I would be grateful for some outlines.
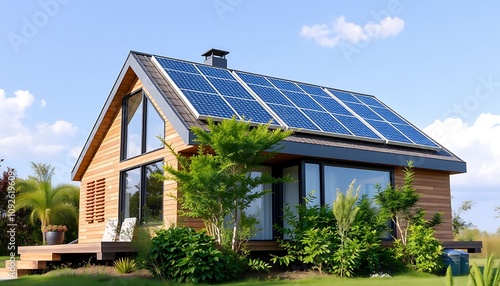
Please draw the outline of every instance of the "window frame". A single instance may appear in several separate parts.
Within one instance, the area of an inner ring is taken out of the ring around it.
[[[147,173],[146,166],[154,164],[161,163],[162,167],[164,164],[164,159],[159,159],[150,161],[124,169],[120,171],[119,188],[119,220],[122,221],[125,219],[125,212],[124,208],[126,204],[125,203],[125,192],[126,192],[125,188],[126,184],[127,186],[125,173],[132,170],[139,168],[140,170],[140,183],[141,187],[139,191],[139,209],[137,221],[138,225],[145,226],[149,226],[162,225],[164,221],[164,203],[162,198],[162,200],[160,213],[162,214],[160,222],[148,223],[143,223],[144,215],[144,210],[146,198],[146,194],[147,190],[145,189],[146,183],[146,171]],[[165,187],[162,183],[162,196],[164,199],[165,193]]]
[[[140,89],[135,90],[123,97],[122,102],[122,112],[121,139],[120,162],[128,160],[162,149],[162,146],[159,144],[158,148],[148,151],[147,150],[147,144],[146,140],[147,138],[148,108],[149,102],[154,110],[163,123],[162,133],[162,137],[165,133],[166,122],[159,112],[155,107],[153,103],[149,98],[146,92],[142,88],[138,88]],[[141,152],[138,154],[127,158],[128,144],[128,132],[129,134],[128,125],[128,103],[130,98],[139,94],[142,96],[142,103],[141,110],[142,114],[141,123]]]
[[[318,164],[319,166],[320,185],[319,196],[320,196],[319,200],[321,205],[325,205],[325,166],[341,167],[346,168],[350,168],[362,170],[377,171],[388,172],[391,186],[394,186],[395,178],[395,171],[393,167],[389,166],[378,166],[372,165],[352,164],[343,162],[327,161],[308,159],[303,159],[299,160],[295,160],[287,163],[280,166],[280,171],[282,176],[286,167],[298,166],[299,180],[298,184],[299,192],[299,204],[303,205],[304,201],[303,198],[307,196],[306,189],[306,164]],[[280,183],[278,201],[277,203],[279,216],[278,221],[278,225],[282,228],[284,225],[283,217],[284,215],[283,210],[284,206],[283,191],[284,193],[283,183]],[[391,223],[391,231],[394,236],[396,229],[392,222]],[[392,236],[391,238],[380,238],[383,240],[392,240]]]

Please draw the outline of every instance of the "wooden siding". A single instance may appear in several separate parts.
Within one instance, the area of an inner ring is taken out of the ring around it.
[[[106,221],[109,218],[117,218],[119,215],[119,205],[120,171],[154,161],[162,160],[167,164],[177,167],[177,160],[168,149],[164,148],[135,157],[124,161],[120,161],[121,136],[122,110],[120,105],[114,116],[108,130],[99,130],[106,133],[96,152],[81,179],[82,193],[80,204],[79,237],[79,243],[99,242],[102,238]],[[89,223],[88,216],[85,212],[89,203],[86,194],[86,185],[101,179],[105,179],[106,183],[105,191],[102,195],[105,201],[104,214],[104,220]],[[164,224],[168,226],[178,224],[177,214],[178,206],[177,201],[168,195],[176,195],[176,186],[175,182],[169,181],[165,181],[164,186],[164,197],[163,212]],[[149,95],[148,97],[152,103],[166,122],[165,127],[165,136],[170,144],[177,150],[181,150],[191,147],[185,145],[156,103]],[[136,77],[135,82],[129,85],[127,94],[141,88],[148,94],[140,81]],[[119,98],[120,103],[125,94]]]
[[[450,184],[450,175],[446,172],[434,171],[419,169],[415,169],[414,184],[416,191],[421,195],[416,207],[422,207],[427,213],[427,218],[429,218],[437,212],[442,212],[442,224],[436,227],[436,231],[435,236],[441,241],[453,241],[452,224],[452,220]],[[395,182],[398,186],[402,186],[404,183],[404,174],[402,168],[396,168],[395,173]]]

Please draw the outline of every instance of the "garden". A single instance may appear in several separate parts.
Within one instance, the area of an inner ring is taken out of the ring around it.
[[[263,172],[261,176],[248,176],[281,149],[279,142],[291,134],[287,131],[269,129],[268,125],[251,126],[249,122],[238,121],[234,119],[218,123],[208,120],[209,132],[200,128],[192,128],[199,144],[198,154],[188,157],[175,153],[173,147],[162,141],[176,156],[181,168],[165,165],[165,175],[157,174],[157,180],[176,180],[181,196],[176,198],[183,209],[182,216],[202,219],[206,227],[202,231],[180,226],[161,227],[153,230],[141,227],[136,240],[138,255],[116,259],[112,266],[87,265],[77,270],[62,266],[43,275],[33,275],[2,283],[9,285],[142,285],[208,284],[241,285],[329,285],[333,284],[364,285],[457,285],[500,285],[500,272],[492,257],[482,263],[481,268],[474,264],[469,277],[452,277],[446,270],[442,260],[442,247],[434,235],[434,226],[441,224],[441,215],[427,216],[425,210],[415,207],[420,197],[413,186],[414,169],[411,160],[404,170],[404,182],[402,186],[378,185],[374,201],[359,195],[359,188],[354,180],[347,190],[337,190],[336,198],[331,205],[313,205],[314,193],[305,198],[301,204],[287,206],[283,212],[287,227],[275,226],[281,237],[278,241],[284,252],[256,257],[249,251],[248,240],[258,232],[256,219],[245,215],[245,208],[271,190],[254,191],[256,186],[291,181],[289,177],[277,178]],[[48,224],[57,221],[57,217],[45,216],[40,206],[35,208],[34,195],[45,189],[45,193],[53,194],[50,185],[34,179],[18,184],[26,189],[20,198],[26,201],[21,207],[32,208],[31,217],[38,217],[41,229],[46,230]],[[51,195],[57,203],[52,209],[62,205],[66,208],[51,213],[75,212],[71,197],[65,197],[66,202],[57,201],[55,195]],[[382,247],[383,238],[393,241],[393,247]],[[32,189],[22,183],[34,183]]]

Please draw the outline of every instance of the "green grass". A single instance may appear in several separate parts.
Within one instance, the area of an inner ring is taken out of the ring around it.
[[[226,286],[285,285],[338,285],[361,286],[365,285],[370,286],[391,286],[402,285],[406,286],[429,285],[445,285],[445,278],[431,275],[415,274],[412,273],[404,275],[398,276],[391,278],[365,278],[343,279],[332,277],[313,278],[301,280],[263,281],[250,280],[224,284],[222,285]],[[21,285],[25,286],[38,285],[63,285],[86,286],[93,285],[102,286],[117,285],[126,286],[130,285],[163,286],[167,284],[159,280],[140,278],[112,277],[103,275],[91,276],[86,275],[76,276],[68,273],[62,276],[48,275],[23,277],[15,280],[1,281],[0,286]],[[460,286],[467,284],[467,276],[455,278],[455,285]],[[178,284],[182,286],[188,284]]]
[[[0,256],[0,266],[1,268],[5,267],[5,261],[9,260],[10,258],[10,256]],[[16,260],[19,260],[20,259],[19,256],[16,256]]]

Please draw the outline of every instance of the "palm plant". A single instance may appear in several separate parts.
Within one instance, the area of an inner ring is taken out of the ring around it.
[[[475,286],[500,286],[500,263],[495,268],[493,255],[489,255],[482,274],[480,269],[475,262],[474,262],[470,272],[468,285]]]
[[[41,229],[43,237],[43,244],[46,244],[45,235],[43,231],[45,227],[55,220],[61,219],[68,216],[77,219],[78,217],[78,206],[75,199],[78,196],[79,190],[78,186],[67,184],[60,184],[53,188],[50,181],[42,181],[31,178],[26,180],[20,179],[16,184],[16,188],[19,193],[16,198],[16,209],[26,208],[31,210],[30,219],[32,223],[38,218],[41,223]]]

